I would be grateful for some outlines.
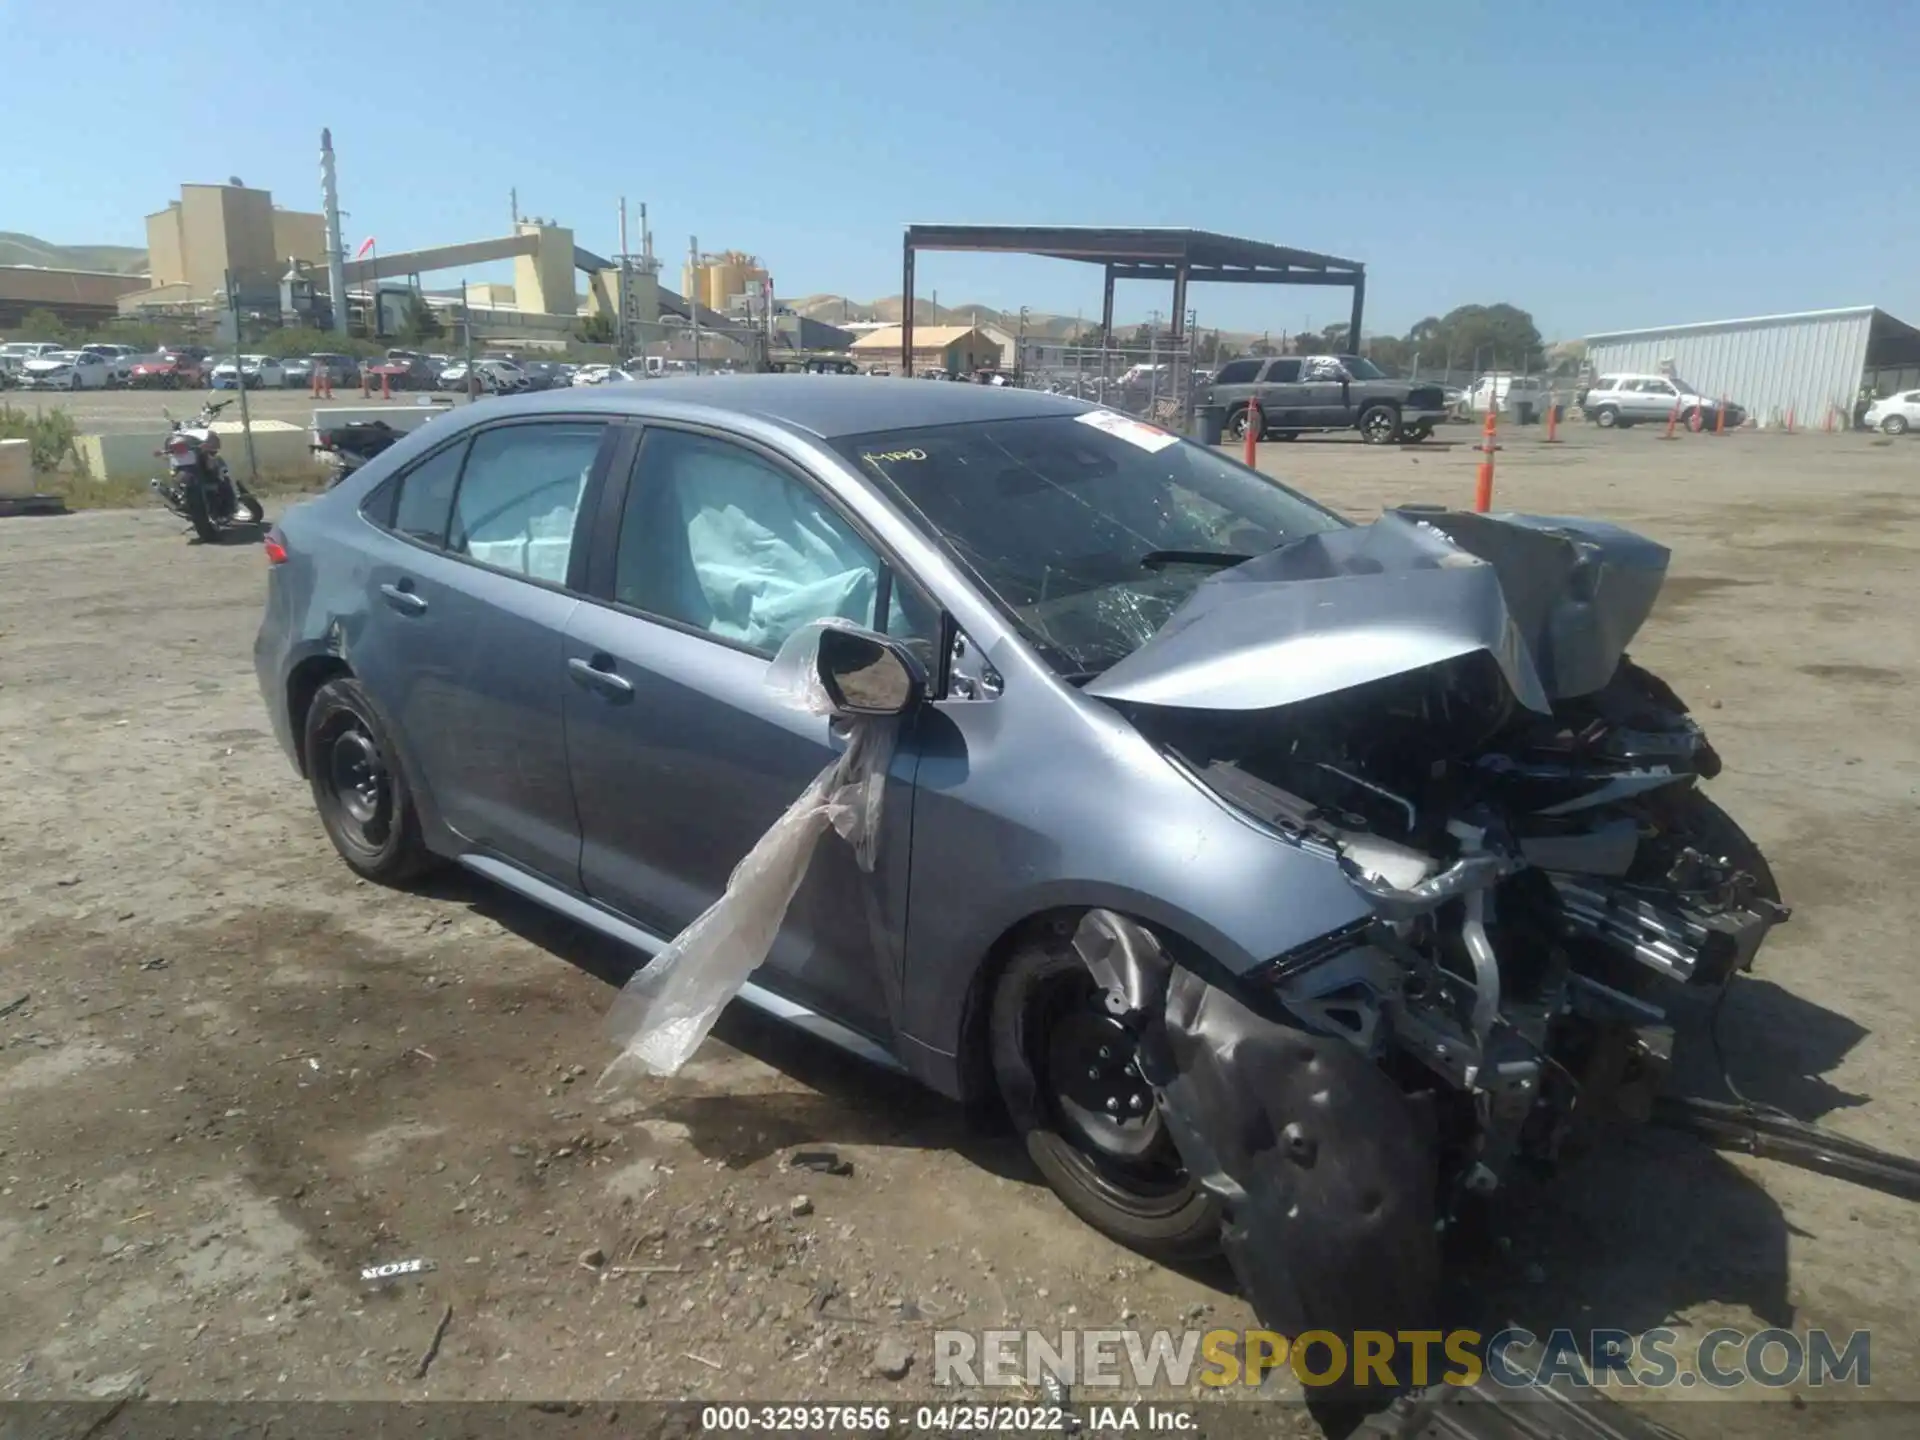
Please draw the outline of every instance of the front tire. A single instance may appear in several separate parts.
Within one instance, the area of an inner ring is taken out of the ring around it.
[[[1884,434],[1895,436],[1906,433],[1909,427],[1909,423],[1905,417],[1900,415],[1893,415],[1886,418],[1882,423],[1881,428]]]
[[[386,885],[400,885],[428,867],[432,858],[421,837],[417,811],[394,749],[359,680],[343,676],[321,686],[307,712],[303,738],[307,774],[317,810],[330,840],[351,869],[365,878]]]
[[[1619,427],[1621,423],[1620,413],[1615,406],[1603,406],[1594,411],[1593,418],[1594,422],[1600,429],[1610,429]]]
[[[1188,1178],[1148,1089],[1133,1066],[1131,1041],[1104,1009],[1097,986],[1062,934],[1024,944],[1014,955],[996,985],[990,1021],[991,1058],[999,1091],[1032,1159],[1063,1203],[1084,1221],[1120,1243],[1158,1260],[1181,1260],[1216,1253],[1220,1239],[1221,1205]]]
[[[1369,444],[1382,445],[1392,443],[1398,438],[1400,427],[1399,412],[1392,405],[1376,404],[1369,407],[1361,413],[1357,425],[1364,441]]]

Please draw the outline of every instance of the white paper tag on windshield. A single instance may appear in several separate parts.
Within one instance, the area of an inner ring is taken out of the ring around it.
[[[1172,433],[1112,411],[1104,410],[1094,410],[1075,416],[1079,422],[1100,429],[1152,454],[1177,443],[1178,437]]]

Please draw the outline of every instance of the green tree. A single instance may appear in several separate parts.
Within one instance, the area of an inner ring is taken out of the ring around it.
[[[585,317],[575,329],[575,338],[583,344],[613,344],[617,338],[617,331],[613,318],[605,312],[596,312]]]
[[[1423,321],[1415,330],[1431,325],[1421,336],[1422,367],[1451,365],[1456,368],[1524,370],[1540,360],[1543,340],[1529,313],[1510,304],[1500,303],[1489,305],[1464,305],[1433,321]]]
[[[60,343],[65,343],[72,337],[69,329],[52,310],[37,308],[25,314],[18,329],[19,338],[26,341]]]
[[[432,309],[420,295],[414,294],[408,297],[403,308],[397,334],[404,344],[417,346],[436,340],[444,333],[444,326]]]

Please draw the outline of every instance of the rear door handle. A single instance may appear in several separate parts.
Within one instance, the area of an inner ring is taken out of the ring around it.
[[[389,605],[394,609],[404,614],[418,615],[425,612],[428,607],[426,599],[406,585],[392,584],[382,584],[379,588]]]
[[[613,659],[603,654],[590,659],[572,658],[568,661],[569,672],[577,682],[612,699],[621,700],[631,698],[634,688],[631,682],[613,671]]]

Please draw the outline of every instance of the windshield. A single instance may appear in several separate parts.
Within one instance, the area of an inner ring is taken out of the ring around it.
[[[1343,358],[1343,363],[1354,378],[1361,380],[1371,380],[1387,378],[1382,370],[1363,357],[1352,356]]]
[[[871,478],[960,563],[1052,667],[1075,679],[1090,679],[1140,647],[1208,575],[1303,536],[1345,526],[1339,516],[1208,449],[1106,410],[1083,414],[988,421],[840,438],[832,443],[847,460]]]

